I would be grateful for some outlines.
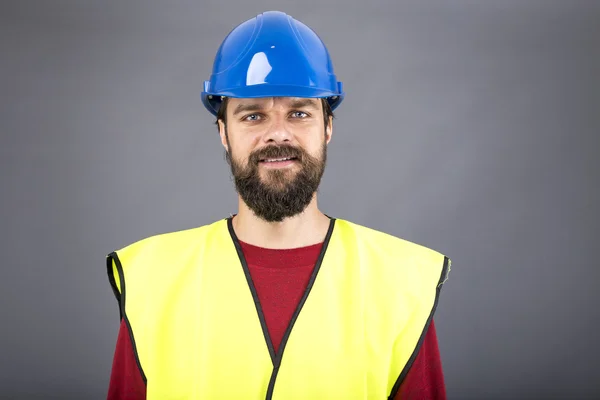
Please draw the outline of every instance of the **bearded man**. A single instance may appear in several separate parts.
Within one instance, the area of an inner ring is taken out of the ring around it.
[[[213,71],[202,92],[203,104],[215,119],[239,199],[238,213],[194,228],[148,237],[110,253],[107,258],[108,277],[119,304],[121,327],[115,352],[108,399],[445,399],[444,382],[433,318],[442,285],[446,280],[450,264],[448,257],[423,246],[321,212],[317,203],[317,192],[326,166],[327,150],[333,134],[333,113],[346,96],[334,73],[329,53],[321,39],[308,26],[282,12],[268,11],[238,25],[225,37],[214,60]]]

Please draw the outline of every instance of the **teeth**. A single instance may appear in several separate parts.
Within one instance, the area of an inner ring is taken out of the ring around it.
[[[268,159],[264,161],[266,162],[279,162],[284,161],[291,160],[291,156],[290,158],[271,159]]]

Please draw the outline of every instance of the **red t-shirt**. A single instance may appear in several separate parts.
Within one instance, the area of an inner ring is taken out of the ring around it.
[[[273,346],[276,352],[293,315],[303,295],[322,247],[322,243],[306,247],[291,249],[267,249],[240,242],[258,297]],[[414,362],[405,378],[394,400],[446,400],[444,379],[437,339],[433,320],[430,325]],[[146,387],[136,363],[132,344],[126,324],[122,320],[115,349],[107,400],[146,400]]]

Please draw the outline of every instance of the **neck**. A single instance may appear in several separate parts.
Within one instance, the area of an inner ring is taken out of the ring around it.
[[[318,209],[316,195],[303,213],[287,218],[280,222],[268,222],[257,217],[246,205],[240,197],[239,202],[239,213],[233,218],[232,222],[235,233],[241,241],[257,246],[275,249],[287,249],[307,246],[323,242],[329,227],[330,219]]]

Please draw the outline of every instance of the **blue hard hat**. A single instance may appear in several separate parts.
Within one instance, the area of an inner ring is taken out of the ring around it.
[[[216,117],[222,97],[248,98],[269,97],[300,97],[327,98],[332,110],[342,102],[344,95],[342,82],[337,81],[329,53],[324,43],[313,30],[301,22],[282,12],[270,11],[261,14],[238,25],[227,35],[217,51],[210,80],[204,82],[204,89],[201,95],[203,104]]]

